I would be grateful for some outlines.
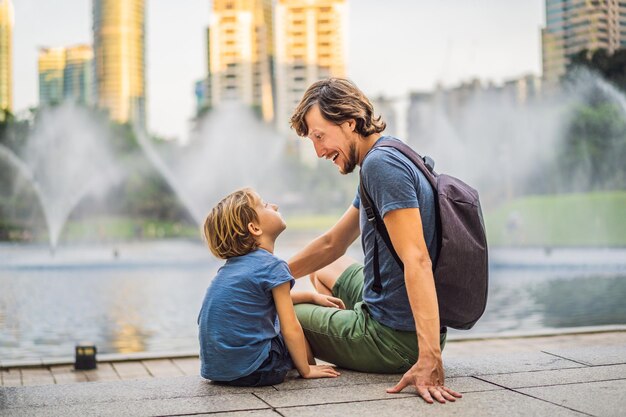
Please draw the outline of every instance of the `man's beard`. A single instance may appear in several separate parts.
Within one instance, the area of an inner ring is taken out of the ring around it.
[[[358,162],[358,158],[356,144],[354,142],[350,144],[348,155],[348,158],[345,162],[343,167],[339,170],[341,174],[345,175],[353,172]]]

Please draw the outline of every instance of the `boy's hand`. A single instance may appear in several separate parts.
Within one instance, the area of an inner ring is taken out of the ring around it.
[[[340,374],[335,368],[329,365],[310,365],[310,369],[308,374],[301,376],[306,379],[325,378],[337,378]]]
[[[341,309],[345,309],[345,304],[341,299],[331,296],[323,294],[315,293],[313,296],[313,303],[320,306],[337,308]]]

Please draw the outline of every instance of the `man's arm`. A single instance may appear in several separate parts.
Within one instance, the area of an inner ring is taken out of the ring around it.
[[[328,265],[336,260],[345,253],[348,248],[360,234],[359,219],[359,210],[351,205],[335,225],[328,231],[314,240],[290,259],[288,263],[293,276],[297,278],[307,275],[320,269]]]
[[[453,401],[461,395],[449,389],[444,386],[444,373],[440,345],[440,327],[438,303],[432,269],[432,265],[422,231],[422,225],[420,213],[418,208],[395,209],[386,214],[383,220],[387,229],[394,248],[404,265],[404,275],[407,293],[416,326],[419,351],[418,362],[406,373],[398,384],[387,392],[399,392],[409,385],[414,385],[422,398],[429,403],[433,403],[433,396],[438,402]]]

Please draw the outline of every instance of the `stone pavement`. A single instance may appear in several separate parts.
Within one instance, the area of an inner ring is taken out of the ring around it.
[[[2,385],[0,389],[0,416],[143,416],[196,415],[265,417],[278,416],[455,416],[625,416],[626,409],[626,331],[542,337],[508,338],[449,342],[443,353],[448,386],[463,393],[464,397],[455,403],[428,405],[407,388],[402,394],[386,394],[385,389],[399,381],[400,375],[378,375],[344,371],[338,379],[302,380],[295,373],[284,383],[273,387],[251,388],[221,387],[197,377],[198,358],[148,360],[128,362],[99,363],[99,370],[74,373],[68,365],[1,369]]]

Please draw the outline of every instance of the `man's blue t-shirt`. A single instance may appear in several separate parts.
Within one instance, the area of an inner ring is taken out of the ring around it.
[[[207,290],[198,319],[201,367],[201,377],[217,381],[230,381],[248,375],[256,370],[268,356],[272,339],[280,333],[280,327],[272,293],[272,289],[286,282],[295,283],[286,262],[263,249],[258,249],[243,256],[229,258],[219,270]]]
[[[425,240],[431,260],[435,260],[437,253],[437,237],[435,213],[435,197],[432,187],[422,172],[406,157],[398,150],[388,147],[373,148],[361,167],[364,185],[382,218],[391,211],[404,208],[419,208]],[[368,222],[364,210],[360,210],[360,223],[362,244],[364,252],[364,284],[363,299],[373,318],[380,323],[397,330],[408,331],[416,331],[413,317],[406,290],[403,272],[372,225]],[[374,240],[378,238],[379,264],[383,290],[379,295],[371,289],[374,279],[373,262]],[[355,208],[360,209],[360,195],[358,190],[353,204]]]

